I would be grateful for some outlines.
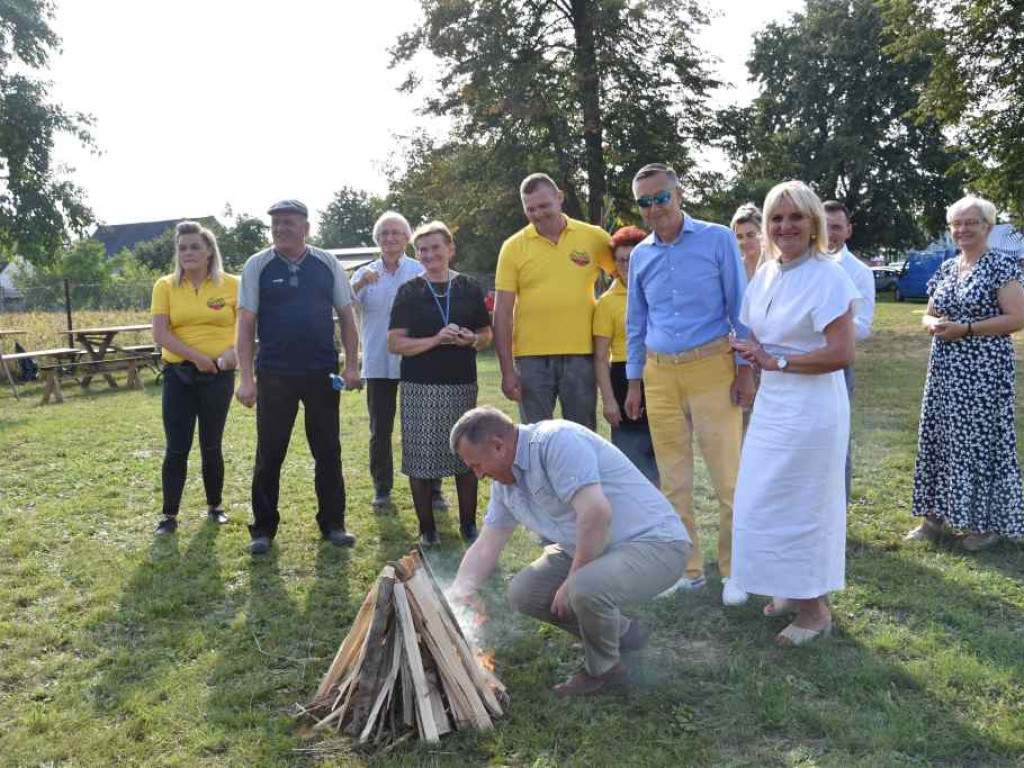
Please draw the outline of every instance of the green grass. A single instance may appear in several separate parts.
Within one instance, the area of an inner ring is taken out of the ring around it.
[[[855,483],[849,523],[847,589],[834,597],[837,637],[797,651],[777,651],[769,641],[782,624],[760,616],[761,601],[725,611],[718,600],[718,579],[706,594],[672,598],[640,609],[654,629],[652,646],[634,665],[639,684],[632,697],[555,704],[547,689],[574,668],[579,654],[563,634],[508,613],[501,587],[537,551],[525,536],[517,536],[488,597],[493,617],[486,639],[512,697],[512,709],[491,734],[453,736],[435,747],[407,743],[376,759],[342,744],[305,741],[291,716],[295,702],[307,702],[381,565],[409,549],[417,531],[406,486],[398,484],[398,514],[374,516],[366,464],[367,418],[362,394],[343,397],[343,445],[351,530],[360,538],[355,551],[338,551],[317,541],[312,464],[299,423],[282,476],[282,524],[274,555],[256,560],[246,554],[249,482],[254,448],[254,413],[233,405],[226,437],[228,526],[218,530],[205,525],[196,453],[177,537],[154,539],[162,447],[159,390],[149,382],[144,392],[67,389],[64,405],[39,407],[37,387],[16,403],[5,389],[0,398],[0,764],[15,766],[176,766],[435,765],[584,766],[1020,766],[1024,759],[1024,548],[1011,542],[972,556],[951,547],[906,545],[917,420],[929,340],[918,328],[922,305],[880,303],[874,336],[858,352],[855,416]],[[452,574],[461,552],[454,512],[443,518],[440,571]],[[699,472],[696,505],[713,556],[715,504],[707,475]],[[482,402],[502,405],[493,356],[481,364]]]

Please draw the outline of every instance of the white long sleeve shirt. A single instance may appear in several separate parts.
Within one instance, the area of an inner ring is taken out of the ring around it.
[[[839,255],[839,263],[851,279],[863,298],[855,302],[855,337],[857,341],[862,341],[870,336],[876,302],[874,276],[872,270],[855,257],[845,246]]]

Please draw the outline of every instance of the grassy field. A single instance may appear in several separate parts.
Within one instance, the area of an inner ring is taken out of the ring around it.
[[[654,630],[650,649],[634,662],[638,684],[631,697],[556,704],[547,690],[574,668],[580,654],[561,633],[508,614],[500,586],[537,551],[525,536],[518,536],[488,599],[495,621],[485,628],[485,644],[495,646],[497,670],[512,694],[512,710],[492,734],[448,737],[437,747],[407,743],[376,759],[344,745],[306,741],[292,717],[294,703],[308,700],[378,570],[410,547],[417,531],[406,487],[398,488],[398,514],[373,515],[367,467],[364,396],[343,397],[343,443],[351,529],[360,539],[355,551],[338,551],[317,541],[311,460],[301,430],[296,432],[282,478],[282,525],[273,555],[255,560],[246,554],[249,482],[254,448],[254,413],[234,406],[226,433],[230,525],[218,530],[205,525],[197,462],[192,468],[178,536],[155,540],[162,441],[158,390],[147,377],[145,392],[67,389],[65,405],[39,407],[33,387],[19,403],[0,390],[0,762],[12,766],[238,766],[377,765],[394,766],[1024,766],[1024,546],[1011,542],[972,556],[952,546],[905,545],[919,406],[928,342],[918,325],[923,305],[881,303],[873,337],[859,350],[854,418],[855,478],[849,521],[847,589],[835,597],[836,637],[794,652],[774,649],[769,641],[783,623],[762,618],[760,600],[731,610],[721,607],[717,574],[708,593],[671,598],[640,609]],[[439,570],[451,575],[462,551],[454,512],[443,520]],[[695,494],[705,536],[714,531],[714,498],[703,470]],[[502,405],[493,358],[483,357],[481,401]]]

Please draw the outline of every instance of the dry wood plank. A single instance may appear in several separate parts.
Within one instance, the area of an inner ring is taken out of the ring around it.
[[[316,702],[327,694],[334,685],[343,675],[357,654],[361,649],[376,601],[378,587],[376,582],[369,592],[355,619],[349,632],[338,651],[330,667],[322,680],[314,698]]]
[[[480,730],[491,730],[493,724],[472,680],[466,670],[453,643],[432,588],[424,571],[419,568],[405,584],[410,596],[413,609],[419,612],[424,625],[423,635],[440,672],[454,714],[461,724],[468,723]]]
[[[396,640],[396,633],[393,631],[388,634],[386,655],[388,655],[388,672],[366,720],[366,724],[359,736],[359,741],[365,743],[374,727],[385,701],[392,691],[401,663],[401,656],[402,644]]]
[[[436,669],[427,669],[426,672],[430,695],[429,700],[434,719],[438,726],[438,734],[444,735],[452,731],[452,724],[444,705],[444,700],[442,696],[442,686],[439,675]]]
[[[402,721],[405,726],[415,726],[415,706],[413,697],[414,693],[414,689],[412,679],[412,673],[407,660],[403,656],[401,676],[402,708]]]
[[[377,598],[371,623],[365,639],[366,648],[364,658],[355,686],[355,690],[351,708],[351,722],[347,731],[353,736],[357,736],[361,731],[361,726],[374,702],[386,672],[383,668],[386,661],[385,655],[388,623],[393,621],[394,611],[392,597],[395,580],[395,570],[390,567],[385,567],[378,581]]]
[[[413,698],[419,731],[423,738],[432,743],[440,741],[437,726],[434,720],[429,700],[430,696],[417,641],[414,621],[403,582],[399,581],[394,584],[394,595],[395,611],[402,634],[404,663],[408,666],[414,694]]]

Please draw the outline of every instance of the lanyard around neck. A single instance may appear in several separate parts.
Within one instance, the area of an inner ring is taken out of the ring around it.
[[[424,278],[427,283],[429,290],[442,317],[443,322],[445,326],[450,325],[450,307],[452,283],[453,276],[449,272],[449,277],[445,294],[446,301],[443,309],[438,296],[435,292],[432,284],[429,279]]]

